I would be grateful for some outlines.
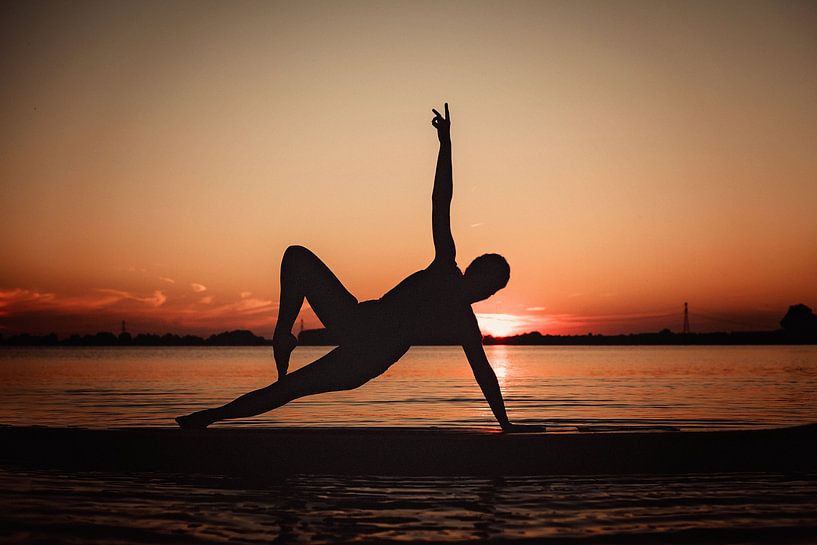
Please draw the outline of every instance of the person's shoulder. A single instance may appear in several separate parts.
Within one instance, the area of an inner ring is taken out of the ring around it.
[[[463,273],[454,260],[436,259],[431,262],[431,264],[424,270],[438,274],[453,275],[451,276],[463,277]]]

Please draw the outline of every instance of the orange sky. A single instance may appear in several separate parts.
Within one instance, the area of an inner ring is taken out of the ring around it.
[[[486,250],[504,253],[513,267],[510,286],[477,308],[485,332],[609,333],[681,328],[683,301],[690,301],[694,330],[772,328],[793,302],[817,306],[817,54],[817,8],[814,3],[530,2],[367,3],[101,3],[3,5],[0,23],[0,128],[0,256],[0,333],[115,330],[123,318],[133,331],[212,332],[244,326],[268,337],[274,324],[280,254],[288,244],[304,244],[324,258],[359,299],[375,298],[431,259],[430,198],[437,144],[429,109],[449,100],[453,121],[455,192],[452,223],[461,267]],[[304,312],[307,328],[318,325],[312,313]]]

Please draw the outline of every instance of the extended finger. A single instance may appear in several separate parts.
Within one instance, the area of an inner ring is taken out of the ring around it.
[[[436,116],[442,118],[442,116],[437,110],[432,108],[432,110]]]
[[[449,107],[447,101],[444,105],[445,115],[445,119],[448,120],[449,120]]]

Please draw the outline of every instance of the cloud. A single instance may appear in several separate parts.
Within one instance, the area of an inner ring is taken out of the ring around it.
[[[0,290],[0,317],[5,317],[13,314],[19,308],[23,308],[33,306],[44,305],[54,300],[56,294],[45,292],[17,288],[8,290]]]
[[[158,278],[162,281],[170,284],[174,284],[176,283],[174,279],[167,277],[159,276]]]
[[[39,333],[56,332],[61,335],[115,330],[122,319],[126,320],[132,333],[147,332],[165,332],[207,334],[232,329],[251,329],[261,333],[269,333],[275,322],[277,304],[271,300],[253,296],[248,292],[241,292],[232,300],[222,301],[214,296],[203,293],[195,298],[169,296],[162,290],[141,292],[105,287],[74,294],[62,294],[23,288],[0,289],[0,326],[4,331]]]
[[[234,304],[233,307],[236,311],[247,313],[253,312],[257,312],[264,309],[271,308],[274,306],[272,301],[255,298],[246,298]]]
[[[0,290],[0,308],[2,308],[15,303],[37,301],[44,302],[51,301],[56,297],[54,293],[46,292],[42,292],[18,288],[8,290]]]
[[[201,299],[194,305],[189,304],[182,306],[178,305],[166,312],[163,317],[172,320],[175,327],[188,331],[210,331],[240,328],[252,329],[257,328],[271,328],[274,324],[277,305],[270,300],[250,297],[221,304],[209,304],[206,308],[197,303],[205,303]]]
[[[543,306],[533,306],[535,307],[530,307],[526,308],[526,311],[534,312],[538,312],[547,310],[547,307]]]
[[[98,292],[109,296],[109,299],[99,301],[103,304],[109,304],[125,300],[130,300],[146,304],[150,306],[157,307],[162,306],[167,300],[166,294],[159,290],[155,290],[151,296],[140,296],[126,291],[104,288],[95,290]]]
[[[167,300],[167,298],[165,294],[159,290],[155,290],[152,300],[154,306],[158,307],[163,305]]]
[[[478,222],[476,223],[470,224],[470,228],[474,228],[480,227],[486,224],[483,222]]]
[[[0,291],[0,309],[8,309],[8,312],[36,310],[52,310],[57,311],[62,309],[81,310],[93,310],[113,305],[125,301],[132,301],[152,307],[162,306],[168,299],[162,291],[156,289],[151,295],[143,296],[126,291],[107,288],[98,288],[91,293],[79,296],[65,296],[59,297],[53,293],[18,288],[11,290]]]
[[[193,283],[192,282],[191,287],[194,292],[199,293],[203,292],[207,290],[207,287],[199,283]]]

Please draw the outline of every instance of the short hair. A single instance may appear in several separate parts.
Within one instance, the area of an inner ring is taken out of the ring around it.
[[[493,253],[486,253],[474,259],[467,267],[464,275],[467,275],[471,272],[479,275],[492,276],[498,280],[496,290],[504,288],[508,283],[510,276],[510,267],[507,261],[503,256]]]

